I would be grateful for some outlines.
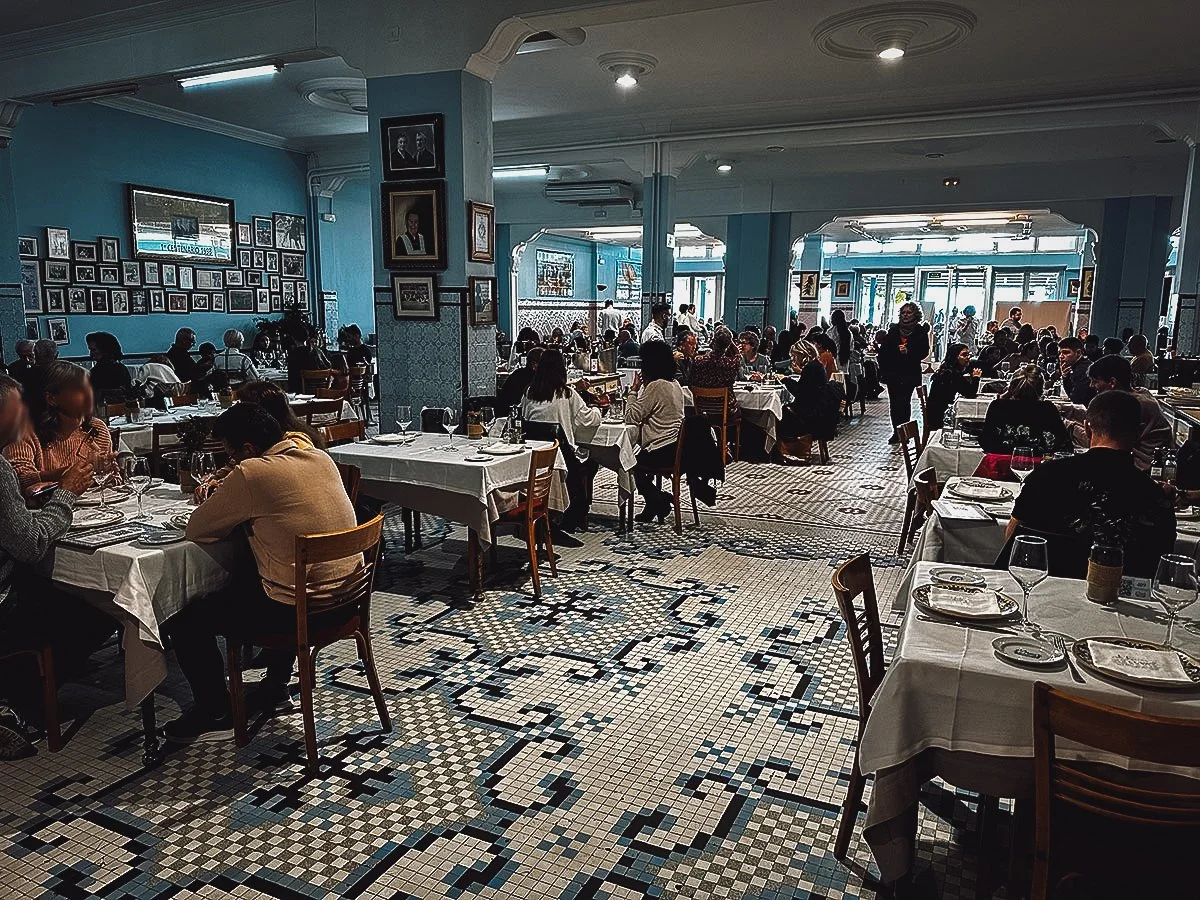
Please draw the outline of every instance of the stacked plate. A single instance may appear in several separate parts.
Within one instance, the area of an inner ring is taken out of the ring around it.
[[[75,513],[69,530],[78,531],[99,528],[116,524],[124,520],[125,516],[122,511],[110,508],[101,509],[86,509]]]
[[[1147,641],[1121,637],[1092,637],[1077,640],[1070,649],[1079,664],[1094,674],[1125,683],[1149,688],[1183,690],[1200,688],[1200,661],[1180,651]]]
[[[1017,615],[1020,608],[1018,602],[1007,595],[989,588],[969,585],[950,586],[937,584],[919,586],[913,590],[914,605],[923,612],[932,616],[965,623],[978,622],[988,622],[1009,619]]]
[[[1014,496],[1011,490],[999,483],[989,479],[977,478],[960,478],[947,488],[948,493],[963,499],[987,502],[1004,502],[1012,500]]]

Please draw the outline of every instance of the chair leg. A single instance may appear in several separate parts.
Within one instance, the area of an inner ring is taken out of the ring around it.
[[[697,499],[693,491],[691,494],[691,502],[693,514],[694,525],[699,526],[700,522],[697,503]]]
[[[52,648],[45,646],[39,654],[39,667],[41,671],[43,692],[44,722],[47,738],[47,745],[50,752],[59,752],[63,745],[57,698],[57,682]]]
[[[497,535],[493,534],[491,543],[489,549],[489,559],[494,575],[498,568],[498,564]]]
[[[675,532],[682,535],[681,500],[681,492],[680,477],[677,475],[672,475],[672,481],[673,499],[675,526]]]
[[[826,464],[830,462],[830,457],[828,451],[827,440],[822,439],[818,440],[819,454],[820,460],[822,464]]]
[[[543,517],[542,521],[545,535],[545,541],[551,573],[553,577],[557,577],[557,570],[550,526],[548,517]]]
[[[903,553],[905,547],[907,543],[907,536],[910,529],[915,510],[915,495],[914,490],[910,489],[907,496],[905,509],[898,547],[898,554]]]
[[[227,671],[229,686],[231,713],[233,721],[236,746],[241,747],[248,743],[247,722],[242,675],[242,660],[243,642],[227,639],[226,643]]]
[[[358,648],[359,657],[364,669],[375,703],[383,731],[387,733],[393,731],[374,660],[369,634],[364,631],[355,632],[355,638]]]
[[[865,779],[860,771],[856,752],[846,796],[843,803],[834,850],[835,858],[844,860],[846,856],[857,818],[858,809],[861,803],[865,785]]]
[[[534,597],[539,599],[541,595],[537,556],[538,552],[539,539],[537,532],[537,520],[529,519],[527,522],[527,529]]]
[[[299,671],[306,751],[306,772],[315,776],[319,771],[319,762],[315,726],[314,697],[315,685],[314,660],[311,648],[303,647],[299,653]]]
[[[738,420],[735,424],[735,444],[734,461],[740,461],[740,450],[742,426],[742,421]]]

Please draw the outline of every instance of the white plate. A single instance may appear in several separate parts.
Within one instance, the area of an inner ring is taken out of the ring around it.
[[[986,579],[981,574],[953,567],[933,567],[929,573],[932,580],[939,585],[954,587],[964,586],[975,587],[986,587]]]
[[[1187,676],[1187,681],[1175,681],[1163,679],[1141,678],[1098,667],[1093,662],[1089,642],[1098,642],[1133,648],[1156,650],[1166,649],[1161,645],[1148,641],[1114,636],[1084,638],[1077,641],[1072,645],[1071,649],[1077,662],[1091,673],[1120,682],[1146,687],[1162,689],[1193,689],[1200,688],[1200,661],[1177,649],[1176,651]]]
[[[1200,519],[1200,507],[1191,506],[1176,510],[1176,520],[1195,520]]]
[[[515,455],[521,453],[527,448],[522,445],[502,444],[498,444],[483,448],[482,447],[481,452],[492,456],[504,456]]]
[[[138,543],[150,546],[163,546],[180,542],[186,539],[183,531],[168,529],[161,530],[163,531],[145,533],[143,537],[138,540]]]
[[[1065,654],[1048,641],[1028,635],[999,636],[992,644],[997,656],[1011,663],[1022,666],[1043,667],[1057,666],[1065,661]]]
[[[490,462],[493,457],[486,455],[474,455],[465,457],[463,461],[474,462]]]
[[[415,439],[413,436],[409,436],[398,434],[381,434],[374,437],[370,438],[370,442],[382,445],[397,445],[405,443]]]
[[[912,593],[914,604],[920,611],[937,618],[965,623],[997,621],[1017,617],[1020,612],[1020,605],[1012,598],[1000,592],[963,586],[956,589],[966,591],[987,590],[991,593],[995,593],[1001,610],[998,615],[989,614],[975,615],[965,612],[951,612],[931,605],[929,601],[932,585],[921,585],[914,588]]]
[[[74,515],[70,529],[71,531],[84,530],[112,525],[124,521],[125,515],[121,510],[107,509],[93,509],[85,510]]]
[[[990,488],[981,488],[977,482],[973,483],[963,480],[957,482],[952,486],[948,488],[948,493],[966,499],[987,502],[1004,502],[1012,500],[1014,495],[1007,487],[1000,487],[999,496],[992,493]]]
[[[168,521],[170,525],[174,528],[182,530],[186,528],[190,520],[190,512],[175,514]]]
[[[103,499],[109,504],[122,502],[132,496],[132,491],[124,485],[105,487]],[[89,507],[99,507],[101,503],[101,490],[92,487],[77,499],[76,506]]]

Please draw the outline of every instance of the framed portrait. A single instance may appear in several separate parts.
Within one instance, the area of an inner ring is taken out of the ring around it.
[[[841,280],[834,283],[834,296],[838,298],[846,298],[850,297],[851,287],[851,282],[847,280]]]
[[[56,227],[46,227],[46,258],[51,259],[66,260],[70,259],[70,233],[68,228]]]
[[[82,287],[70,287],[68,290],[68,312],[72,314],[86,314],[88,311],[88,301],[87,290]]]
[[[268,277],[268,282],[267,286],[272,293],[280,293],[280,276],[276,274],[270,274]]]
[[[251,268],[252,260],[252,250],[239,250],[238,257],[238,268],[247,269]]]
[[[819,273],[814,271],[800,271],[797,284],[799,285],[801,299],[817,299],[819,286]]]
[[[149,310],[153,313],[161,313],[166,311],[165,298],[165,290],[161,289],[151,289],[149,292]]]
[[[58,317],[56,318],[50,318],[46,321],[48,337],[57,345],[64,345],[70,342],[68,322],[65,317]]]
[[[211,310],[210,299],[210,294],[202,292],[198,292],[191,295],[191,308],[192,312],[207,312]]]
[[[89,290],[89,312],[93,314],[107,314],[109,311],[109,293],[107,289],[101,288],[94,288]]]
[[[283,307],[281,296],[278,294],[271,294],[270,299],[270,312],[281,312]]]
[[[297,294],[296,287],[297,282],[285,279],[282,283],[282,299],[288,303],[295,303]]]
[[[255,310],[255,297],[253,289],[234,289],[227,292],[227,304],[228,312],[233,313],[253,313]]]
[[[309,284],[305,281],[296,282],[296,303],[305,309],[309,309]]]
[[[42,313],[42,295],[41,270],[37,260],[20,260],[20,279],[24,308],[25,312]]]
[[[265,269],[265,251],[261,250],[256,250],[252,252],[252,267],[260,270]]]
[[[25,321],[26,333],[26,339],[37,341],[40,337],[39,330],[39,320],[35,317],[26,317]]]
[[[265,265],[266,271],[277,273],[280,271],[280,255],[279,251],[265,251]]]
[[[280,250],[298,251],[305,252],[307,247],[306,226],[306,218],[300,215],[275,212],[273,216],[274,238],[274,247]]]
[[[468,201],[468,260],[474,262],[495,263],[495,213],[494,206]]]
[[[64,284],[70,282],[70,262],[63,260],[48,259],[44,261],[44,282]]]
[[[237,235],[237,243],[239,247],[247,247],[252,245],[252,233],[250,223],[245,222],[236,223]]]
[[[270,313],[270,308],[269,291],[265,287],[255,288],[255,311],[258,313]]]
[[[177,286],[177,267],[173,264],[168,264],[164,263],[161,267],[161,283],[166,287],[173,287]]]
[[[130,291],[130,313],[134,315],[144,315],[148,313],[148,305],[147,290],[143,289],[135,289]]]
[[[244,282],[246,286],[253,287],[261,287],[264,283],[264,273],[256,270],[249,270],[244,273]]]
[[[155,285],[161,283],[161,276],[160,263],[152,261],[147,261],[142,264],[143,268],[143,284],[150,285]]]
[[[1078,297],[1080,290],[1080,279],[1076,278],[1070,278],[1067,283],[1067,297]]]
[[[102,265],[98,267],[99,279],[99,284],[110,285],[119,285],[120,281],[120,266],[110,266]]]
[[[1081,268],[1080,278],[1079,297],[1080,301],[1092,301],[1094,290],[1095,270],[1095,266],[1090,266]]]
[[[444,143],[444,116],[439,113],[382,119],[380,123],[384,180],[398,180],[442,178],[445,172]]]
[[[19,256],[25,258],[37,258],[39,254],[38,249],[38,239],[34,236],[18,236],[18,248]]]
[[[119,239],[115,237],[99,237],[97,240],[99,247],[99,261],[105,263],[115,263],[119,261],[120,251],[119,253],[120,244]]]
[[[239,269],[231,269],[224,272],[224,281],[226,287],[241,287],[244,283],[243,272]]]
[[[133,256],[136,260],[155,259],[217,263],[232,263],[234,248],[234,203],[229,199],[167,190],[129,184],[129,210]]]
[[[570,253],[545,250],[537,250],[535,254],[536,272],[536,296],[541,297],[558,297],[569,298],[574,296],[574,256]]]
[[[468,308],[469,314],[469,324],[476,326],[487,326],[496,325],[498,320],[497,287],[497,281],[495,277],[479,277],[473,276],[468,279],[468,288],[470,303]]]
[[[177,266],[177,278],[179,290],[191,290],[195,287],[194,280],[194,269],[189,266]]]
[[[266,217],[257,217],[252,217],[252,226],[253,246],[261,248],[274,248],[274,230],[273,219]]]
[[[66,288],[62,286],[46,286],[44,290],[45,312],[50,313],[64,314],[67,312],[66,297]]]
[[[95,242],[72,241],[72,257],[76,262],[93,263],[97,262],[98,256],[98,247]]]
[[[141,275],[141,265],[136,261],[126,261],[122,263],[122,284],[125,286],[140,286],[142,282]]]
[[[110,290],[110,312],[114,315],[126,315],[130,314],[130,303],[128,290],[122,288]]]
[[[445,214],[445,183],[438,182],[416,182],[402,185],[382,184],[383,239],[385,267],[393,269],[427,269],[444,270],[447,265]]]
[[[226,309],[226,295],[222,292],[214,292],[211,296],[211,309],[215,312],[224,312]]]
[[[166,297],[167,305],[167,309],[168,313],[185,314],[188,312],[188,294],[181,292],[168,292]]]
[[[197,269],[195,272],[195,285],[198,290],[207,290],[220,289],[224,287],[224,279],[222,270],[208,269]]]
[[[283,253],[280,255],[281,273],[284,278],[303,278],[305,274],[305,258],[304,254],[294,253]]]
[[[88,265],[76,265],[74,268],[74,281],[78,283],[90,284],[97,283],[97,267],[90,264]]]
[[[395,319],[415,319],[436,320],[438,316],[438,308],[435,290],[435,280],[433,275],[416,276],[392,274],[393,305]]]

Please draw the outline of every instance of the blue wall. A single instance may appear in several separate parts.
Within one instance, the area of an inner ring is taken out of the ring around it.
[[[594,242],[551,235],[542,235],[530,243],[521,258],[517,281],[518,299],[537,299],[536,280],[536,250],[543,250],[570,253],[574,258],[573,298],[592,299],[596,298],[596,285],[602,281],[598,277],[596,260],[598,245]]]
[[[365,336],[375,331],[375,311],[373,301],[373,256],[370,182],[365,176],[348,181],[332,198],[318,198],[317,226],[319,230],[320,291],[337,291],[340,325],[357,323]],[[336,221],[332,223],[322,221],[319,215],[328,212],[336,214]]]
[[[232,198],[237,221],[248,222],[253,215],[269,216],[276,211],[309,215],[306,197],[306,157],[93,104],[57,107],[39,106],[26,111],[10,148],[19,234],[37,234],[43,255],[45,226],[69,227],[72,240],[94,241],[98,236],[119,236],[123,260],[131,256],[126,184],[130,182]],[[196,330],[199,339],[219,343],[224,330],[233,326],[251,334],[254,316],[245,314],[197,313],[185,316],[161,313],[142,316],[68,315],[71,343],[60,348],[62,355],[86,355],[85,333],[103,329],[117,335],[127,353],[161,351],[171,343],[176,330],[186,324]],[[310,303],[318,305],[310,287]]]

